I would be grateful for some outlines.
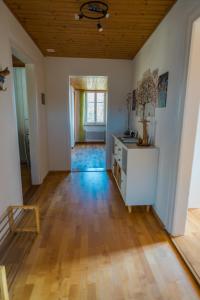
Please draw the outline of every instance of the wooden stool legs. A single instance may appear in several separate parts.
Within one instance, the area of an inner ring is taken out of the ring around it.
[[[9,300],[8,288],[7,284],[6,271],[4,266],[0,266],[0,295],[2,300]]]

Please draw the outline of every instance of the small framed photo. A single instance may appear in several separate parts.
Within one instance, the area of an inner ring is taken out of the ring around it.
[[[159,76],[158,83],[158,101],[157,106],[158,108],[162,108],[166,107],[167,99],[168,80],[168,75],[169,73],[167,72]]]
[[[42,105],[45,105],[46,103],[45,94],[43,92],[41,95],[41,101]]]
[[[133,90],[132,97],[132,111],[135,111],[136,109],[136,90]]]

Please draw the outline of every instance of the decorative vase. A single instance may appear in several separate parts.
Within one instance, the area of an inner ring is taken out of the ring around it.
[[[149,123],[149,121],[148,121],[144,119],[145,120],[138,121],[142,123],[143,127],[143,135],[142,139],[139,139],[139,141],[138,145],[143,146],[149,146],[148,138],[147,127],[147,123]]]

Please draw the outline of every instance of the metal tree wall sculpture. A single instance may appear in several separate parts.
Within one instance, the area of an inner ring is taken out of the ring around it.
[[[149,70],[143,75],[142,81],[138,82],[138,86],[136,90],[136,97],[137,109],[139,109],[139,107],[142,107],[142,117],[140,121],[142,123],[143,127],[143,137],[139,140],[139,144],[142,146],[148,146],[149,142],[147,130],[147,125],[149,121],[147,119],[148,113],[146,109],[147,104],[151,104],[153,108],[153,116],[155,113],[155,109],[157,101],[158,93],[158,70],[156,70],[152,72]]]
[[[148,114],[146,113],[145,115],[145,109],[147,104],[151,104],[153,107],[155,113],[156,102],[157,104],[158,90],[158,70],[156,70],[152,72],[149,70],[144,73],[142,80],[138,82],[138,86],[136,90],[136,97],[137,107],[140,106],[142,107],[142,118],[144,121],[146,117]]]

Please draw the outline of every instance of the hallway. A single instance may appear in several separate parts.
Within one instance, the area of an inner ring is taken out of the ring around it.
[[[152,215],[141,208],[135,209],[132,214],[128,214],[117,188],[110,174],[105,172],[92,172],[68,173],[59,172],[49,174],[41,188],[38,202],[41,212],[42,229],[22,267],[13,287],[11,296],[11,300],[67,300],[97,300],[135,300],[159,300],[163,299],[178,300],[196,300],[200,298],[199,289],[196,284],[171,245],[166,235]]]

